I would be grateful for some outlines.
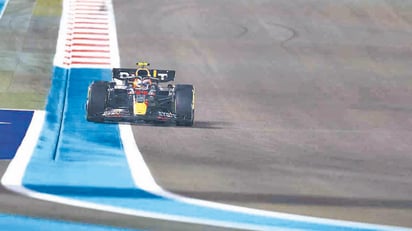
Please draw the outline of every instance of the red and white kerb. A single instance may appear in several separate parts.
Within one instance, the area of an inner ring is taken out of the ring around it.
[[[59,30],[59,37],[54,65],[68,68],[73,67],[86,67],[109,68],[116,67],[118,62],[117,41],[113,15],[113,9],[110,1],[104,0],[70,0],[64,2],[62,16],[61,28]]]

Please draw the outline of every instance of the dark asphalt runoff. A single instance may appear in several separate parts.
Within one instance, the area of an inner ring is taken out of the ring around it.
[[[157,182],[166,189],[186,196],[261,209],[348,220],[412,227],[412,71],[412,2],[399,0],[331,1],[298,0],[254,1],[229,0],[191,1],[158,1],[114,0],[114,6],[122,67],[133,66],[136,60],[150,61],[153,67],[176,69],[178,83],[193,83],[196,88],[196,120],[194,128],[178,128],[171,126],[134,126],[136,141]],[[0,47],[0,102],[2,107],[42,109],[47,92],[59,21],[56,10],[43,11],[51,6],[44,0],[11,0],[1,20]],[[0,187],[0,212],[153,230],[214,230],[213,227],[195,226],[127,216],[67,206],[31,199],[14,194]],[[9,161],[0,161],[0,175],[5,171]],[[44,4],[37,8],[39,2]]]
[[[242,1],[236,0],[138,1],[116,0],[114,4],[121,63],[125,67],[132,67],[137,60],[150,62],[153,68],[176,69],[178,83],[193,83],[196,88],[196,120],[193,128],[150,126],[133,126],[136,141],[152,173],[159,184],[166,189],[185,196],[268,210],[347,220],[412,227],[412,14],[412,3],[408,1],[384,1],[380,0],[360,1],[316,1],[312,0]]]

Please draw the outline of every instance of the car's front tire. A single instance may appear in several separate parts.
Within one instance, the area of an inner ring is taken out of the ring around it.
[[[97,122],[103,122],[104,120],[103,116],[101,115],[104,113],[106,104],[107,93],[108,85],[109,83],[105,81],[94,81],[89,87],[88,98],[86,106],[87,115],[87,119],[88,121]]]

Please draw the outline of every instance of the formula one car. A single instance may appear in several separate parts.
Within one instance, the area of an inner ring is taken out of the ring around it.
[[[88,96],[86,105],[87,117],[87,121],[98,122],[127,122],[136,123],[140,121],[157,123],[172,122],[179,126],[192,126],[194,122],[194,111],[195,90],[193,85],[185,84],[175,84],[169,83],[175,80],[175,70],[166,70],[148,69],[149,63],[143,62],[137,62],[137,68],[113,68],[112,73],[113,81],[96,81],[92,82],[88,89]],[[162,86],[167,82],[167,86]]]

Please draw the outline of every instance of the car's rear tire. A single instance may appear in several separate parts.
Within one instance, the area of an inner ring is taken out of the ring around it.
[[[194,103],[195,91],[193,85],[182,84],[180,85],[176,85],[175,88],[175,105],[176,121],[176,125],[179,126],[193,126],[194,122]]]
[[[103,122],[105,118],[101,115],[104,113],[106,104],[107,92],[108,87],[109,83],[106,81],[94,81],[89,87],[88,98],[86,106],[87,114],[87,119],[88,121],[97,122]]]

